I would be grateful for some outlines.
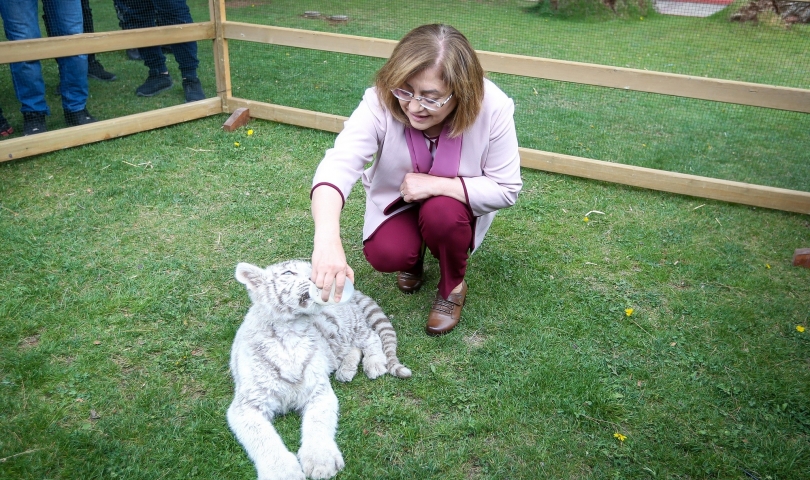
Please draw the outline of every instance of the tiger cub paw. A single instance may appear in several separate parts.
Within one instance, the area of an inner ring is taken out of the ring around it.
[[[330,442],[319,442],[315,445],[303,445],[297,454],[304,473],[307,478],[318,479],[326,479],[334,477],[345,465],[342,455],[334,441]]]

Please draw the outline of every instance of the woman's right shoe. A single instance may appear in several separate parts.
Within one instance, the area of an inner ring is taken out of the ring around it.
[[[413,274],[402,271],[397,274],[397,286],[400,291],[406,294],[412,294],[417,292],[421,287],[424,281],[424,268],[421,268],[418,274]]]
[[[447,299],[442,298],[438,292],[437,293],[430,311],[426,327],[426,334],[433,336],[437,336],[447,334],[456,327],[460,320],[462,309],[466,301],[467,287],[466,281],[462,281],[462,287],[460,292],[456,293],[451,293]]]

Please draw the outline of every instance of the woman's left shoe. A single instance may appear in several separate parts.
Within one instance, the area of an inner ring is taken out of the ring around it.
[[[427,334],[435,336],[442,335],[447,333],[454,329],[460,320],[461,312],[466,299],[467,287],[466,281],[462,281],[462,287],[460,293],[451,293],[446,301],[438,292],[430,311],[426,327]]]

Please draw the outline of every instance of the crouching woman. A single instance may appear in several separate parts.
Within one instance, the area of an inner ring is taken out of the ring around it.
[[[447,334],[459,323],[468,288],[465,279],[468,257],[481,243],[498,210],[513,205],[522,186],[512,100],[486,77],[473,48],[465,37],[452,26],[435,24],[417,27],[403,37],[384,66],[377,72],[374,87],[370,87],[318,167],[313,180],[311,208],[315,224],[312,281],[328,292],[333,282],[340,293],[347,277],[354,281],[354,272],[347,262],[340,236],[340,213],[354,183],[362,177],[366,198],[363,234],[363,253],[372,267],[380,272],[397,272],[397,287],[405,294],[418,291],[424,282],[424,256],[426,248],[437,260],[440,271],[438,289],[425,326],[429,335]]]

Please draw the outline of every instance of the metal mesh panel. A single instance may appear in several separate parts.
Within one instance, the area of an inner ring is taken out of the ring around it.
[[[677,2],[643,3],[614,3],[615,12],[601,2],[544,2],[510,1],[383,2],[369,1],[277,1],[226,1],[227,19],[233,21],[396,40],[417,25],[435,22],[448,23],[461,30],[478,50],[797,88],[810,88],[807,53],[810,49],[810,28],[805,24],[782,20],[775,12],[763,9],[756,22],[731,20],[747,3],[732,4]],[[515,99],[519,141],[524,147],[665,170],[810,191],[810,170],[805,164],[810,116],[801,113],[492,73],[488,76]],[[229,44],[234,96],[334,114],[349,115],[384,60],[373,58],[231,40]]]
[[[478,50],[656,72],[810,90],[808,51],[810,47],[810,3],[801,2],[704,0],[689,2],[634,0],[468,0],[395,2],[374,0],[333,1],[259,0],[226,0],[227,21],[395,40],[419,24],[438,22],[451,24],[461,30]],[[810,168],[806,165],[810,117],[805,113],[587,85],[592,80],[587,73],[573,83],[490,72],[489,76],[515,100],[519,139],[523,147],[645,167],[800,190],[810,190]],[[229,54],[233,96],[333,114],[350,115],[384,59],[230,39]],[[117,77],[112,82],[90,77],[87,108],[97,119],[108,119],[184,103],[187,99],[178,60],[167,45],[165,67],[173,81],[172,87],[148,97],[136,95],[151,72],[143,60],[131,60],[126,51],[100,52],[92,60]],[[121,3],[134,7],[162,8],[174,2],[138,0],[85,0],[85,14],[91,11],[94,32],[119,32],[124,26]],[[46,102],[51,111],[48,130],[67,126],[63,118],[59,68],[54,60],[42,60]],[[22,116],[9,69],[0,69],[0,104],[17,136],[22,130]],[[205,97],[217,95],[211,41],[197,41],[197,73]],[[208,22],[211,18],[208,0],[183,0],[193,21]],[[154,25],[168,25],[167,15],[155,13]],[[38,24],[44,34],[42,0],[38,1]]]
[[[139,96],[135,91],[146,83],[150,71],[143,58],[138,58],[138,49],[104,52],[88,55],[87,110],[95,119],[109,119],[184,103],[187,99],[182,77],[195,74],[200,81],[203,93],[208,97],[216,95],[211,41],[196,42],[196,54],[190,55],[196,62],[188,59],[184,74],[177,56],[169,44],[159,51],[165,60],[164,66],[171,78],[171,87],[155,93],[155,88],[143,92],[151,96]],[[81,0],[34,1],[26,0],[18,2],[4,2],[9,6],[18,3],[14,8],[22,9],[29,2],[36,5],[38,22],[30,37],[41,36],[45,38],[59,34],[58,21],[69,4],[81,11],[82,33],[116,32],[126,29],[210,21],[208,1],[204,0]],[[66,105],[62,96],[62,80],[57,62],[53,59],[40,60],[45,91],[45,102],[50,113],[45,121],[49,131],[67,126],[63,114],[66,109],[75,107]],[[24,130],[21,111],[30,110],[31,99],[20,99],[14,85],[10,68],[4,66],[0,71],[0,106],[18,135]],[[52,4],[61,4],[51,15]],[[30,83],[31,79],[26,78],[19,82]],[[195,69],[191,67],[199,61]]]

